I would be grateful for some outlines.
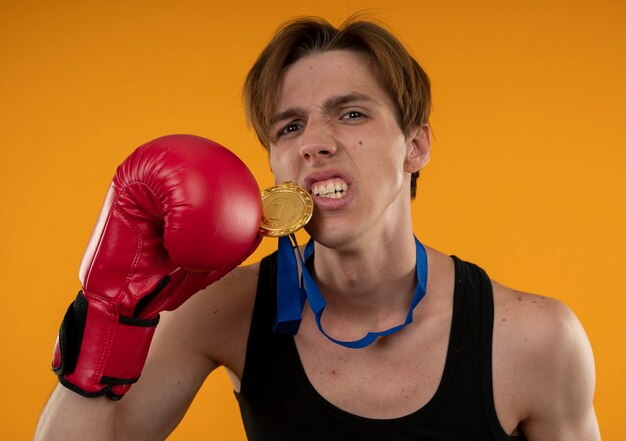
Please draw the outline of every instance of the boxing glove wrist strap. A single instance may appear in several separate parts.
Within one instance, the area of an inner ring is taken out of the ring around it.
[[[52,368],[62,384],[72,390],[86,397],[106,395],[113,399],[119,399],[118,394],[110,392],[114,386],[131,384],[137,381],[142,371],[156,326],[159,320],[159,316],[149,319],[138,319],[121,315],[115,305],[105,301],[90,299],[81,291],[74,302],[69,307],[62,323],[54,355]]]

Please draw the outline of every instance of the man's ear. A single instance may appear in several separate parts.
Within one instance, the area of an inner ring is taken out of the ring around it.
[[[431,134],[429,125],[424,124],[411,131],[411,133],[407,139],[407,152],[405,157],[404,166],[405,171],[409,173],[414,173],[421,169],[429,162],[430,156],[430,150]]]

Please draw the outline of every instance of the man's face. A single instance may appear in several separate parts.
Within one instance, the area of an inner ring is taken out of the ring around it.
[[[347,245],[368,233],[379,234],[393,234],[398,216],[410,216],[410,174],[423,166],[428,159],[428,154],[424,158],[422,141],[428,141],[427,127],[416,131],[418,140],[413,136],[407,139],[398,124],[393,103],[379,81],[372,63],[366,55],[354,51],[340,50],[306,56],[286,69],[279,91],[277,108],[270,129],[270,164],[277,183],[293,181],[311,193],[315,206],[313,218],[307,229],[318,242],[329,247]]]

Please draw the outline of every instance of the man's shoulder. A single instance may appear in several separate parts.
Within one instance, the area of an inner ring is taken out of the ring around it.
[[[545,296],[516,290],[492,281],[494,294],[494,312],[493,353],[494,385],[515,393],[518,409],[525,419],[567,408],[567,401],[584,402],[593,392],[595,375],[593,357],[587,336],[573,311],[563,301]]]
[[[244,320],[249,320],[255,300],[261,265],[260,261],[255,263],[239,266],[195,296],[198,298],[196,304],[191,305],[197,314],[201,316],[210,316],[215,324],[219,326],[224,322],[228,322]]]
[[[225,365],[234,371],[242,371],[242,357],[244,353],[256,296],[256,292],[260,269],[260,261],[252,264],[239,266],[206,288],[194,295],[175,311],[162,314],[161,327],[166,328],[159,333],[182,344],[188,352],[202,354],[220,365]]]
[[[205,289],[205,291],[214,292],[228,292],[249,291],[252,287],[256,290],[256,285],[259,277],[261,262],[259,261],[253,263],[239,266],[228,273],[223,277]]]
[[[580,327],[578,320],[570,308],[560,300],[543,295],[520,291],[503,285],[492,280],[494,299],[494,329],[496,333],[500,331],[507,337],[514,338],[518,341],[520,349],[526,347],[530,351],[547,349],[552,345],[563,343],[563,339],[569,338],[573,327]]]

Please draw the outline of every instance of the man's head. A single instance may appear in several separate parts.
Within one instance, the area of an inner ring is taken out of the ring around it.
[[[269,149],[270,143],[269,131],[276,108],[281,80],[285,69],[308,55],[336,50],[348,50],[362,53],[368,56],[377,70],[381,83],[395,105],[398,125],[406,136],[419,127],[428,124],[431,103],[429,79],[424,71],[403,46],[393,35],[379,25],[366,21],[349,20],[337,28],[321,18],[304,18],[289,22],[281,28],[261,54],[249,73],[244,86],[244,95],[247,118],[254,128],[259,139],[265,148]],[[412,174],[411,185],[411,197],[415,196],[416,180],[419,175],[419,171]]]

